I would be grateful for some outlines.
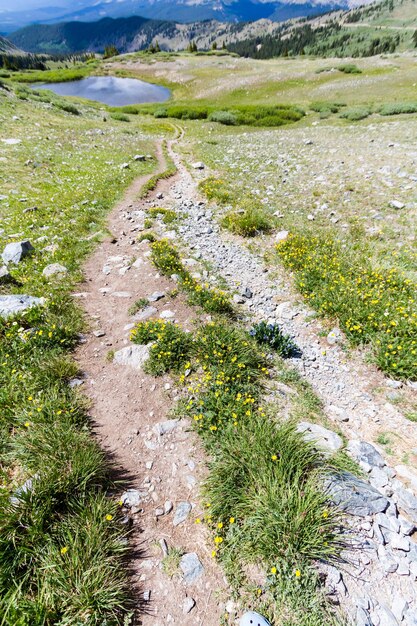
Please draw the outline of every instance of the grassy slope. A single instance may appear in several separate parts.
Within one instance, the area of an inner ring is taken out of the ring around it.
[[[406,204],[410,201],[407,185],[399,178],[395,186],[391,181],[393,174],[379,168],[384,141],[388,144],[393,131],[405,149],[404,157],[394,155],[405,179],[412,176],[412,164],[407,161],[409,124],[415,124],[416,115],[395,115],[403,110],[417,111],[411,79],[415,59],[408,55],[356,60],[357,73],[346,73],[333,68],[344,68],[340,61],[295,59],[263,62],[250,60],[218,59],[181,55],[177,63],[163,62],[154,66],[126,64],[128,71],[152,76],[156,69],[168,81],[178,81],[178,66],[188,79],[181,84],[174,83],[174,94],[183,101],[192,99],[202,103],[215,102],[219,108],[243,102],[273,103],[290,101],[314,108],[320,113],[311,112],[295,127],[282,132],[250,133],[238,129],[192,122],[187,123],[188,133],[196,138],[197,156],[219,171],[230,185],[232,200],[237,205],[246,199],[265,198],[271,212],[284,210],[285,218],[279,223],[288,229],[321,234],[325,240],[339,239],[355,252],[343,272],[353,277],[377,268],[384,272],[399,269],[412,284],[401,286],[401,278],[389,295],[383,286],[388,277],[378,280],[365,295],[356,285],[351,285],[358,299],[365,298],[365,305],[356,311],[354,321],[348,317],[349,297],[338,312],[318,299],[311,304],[339,320],[354,343],[372,343],[375,360],[384,371],[394,376],[415,378],[417,369],[415,354],[413,300],[416,279],[415,252],[409,233],[415,228],[415,213],[411,207],[393,218],[389,201],[398,197]],[[355,174],[364,167],[362,156],[374,133],[372,128],[350,126],[353,120],[371,116],[372,124],[378,124],[378,142],[365,158],[375,169],[373,176],[375,183],[371,186]],[[314,171],[319,182],[322,172],[322,156],[313,148],[311,161],[307,151],[300,148],[306,129],[313,121],[320,126],[310,132],[323,148],[328,170],[333,172],[322,186],[312,177]],[[327,216],[318,214],[312,228],[308,221],[300,225],[298,218],[300,211],[306,216],[316,209],[320,200],[343,214],[339,226],[331,224]],[[281,160],[285,178],[295,184],[285,186],[284,195],[268,192],[269,184],[276,188],[277,165]],[[342,168],[333,165],[341,136],[350,166]],[[389,308],[390,323],[398,329],[387,332],[383,316]],[[372,210],[387,216],[375,229]],[[320,285],[309,280],[313,293],[320,292]],[[370,328],[366,320],[368,315],[377,315]],[[326,299],[326,286],[322,283],[322,300]],[[310,252],[318,245],[309,240]],[[388,153],[385,168],[391,169]],[[229,78],[231,69],[235,76],[232,84]],[[330,113],[334,102],[341,103]],[[381,115],[387,109],[394,115]],[[368,268],[368,258],[372,258],[372,266]],[[386,291],[383,299],[376,295]],[[368,247],[371,234],[373,244]],[[389,175],[390,183],[383,182]],[[341,186],[341,175],[345,181]]]
[[[80,266],[86,255],[105,233],[104,217],[124,189],[137,174],[152,172],[155,162],[138,163],[130,160],[137,151],[153,153],[153,132],[164,133],[164,127],[136,119],[130,124],[114,121],[97,108],[77,104],[80,115],[71,114],[55,106],[63,101],[18,90],[19,96],[0,87],[0,139],[20,139],[17,145],[2,144],[0,219],[2,224],[1,249],[7,242],[29,238],[35,248],[34,254],[11,270],[14,283],[1,288],[3,292],[26,293],[45,297],[45,306],[12,320],[0,322],[0,405],[1,409],[0,444],[2,461],[0,473],[0,612],[3,626],[37,626],[49,624],[84,622],[86,614],[90,624],[122,623],[128,609],[129,592],[122,557],[126,550],[115,502],[106,496],[110,487],[108,462],[89,434],[88,418],[84,401],[67,383],[78,371],[68,355],[83,328],[82,315],[69,295],[81,277]],[[58,262],[66,266],[69,272],[63,280],[45,278],[41,272],[46,265]],[[32,483],[25,493],[18,490],[31,477]],[[120,164],[130,161],[130,168],[121,170]],[[19,494],[16,502],[9,501],[12,493]]]
[[[8,494],[28,476],[44,470],[44,462],[38,451],[44,450],[45,433],[49,442],[63,436],[61,421],[75,441],[79,428],[86,424],[85,411],[66,386],[66,380],[75,374],[72,366],[64,364],[65,351],[72,346],[80,326],[72,304],[68,307],[63,297],[77,276],[79,261],[92,244],[84,239],[100,230],[101,220],[113,199],[134,173],[133,169],[122,172],[117,165],[126,160],[126,145],[150,140],[137,134],[137,122],[102,122],[98,107],[81,107],[83,116],[73,116],[39,101],[35,103],[15,99],[0,91],[9,137],[22,137],[22,144],[6,147],[9,170],[1,172],[8,199],[2,203],[8,234],[18,231],[34,240],[36,235],[50,237],[44,245],[58,245],[57,251],[50,250],[48,258],[37,254],[14,273],[29,293],[50,294],[47,312],[22,323],[22,330],[6,323],[2,331],[5,339],[4,408],[3,446],[11,455],[4,468],[4,504],[8,503]],[[107,582],[95,575],[92,580],[93,591],[103,587],[103,593],[95,595],[93,610],[100,621],[111,590],[116,591],[110,603],[117,620],[125,597],[123,577],[116,565],[119,550],[117,526],[106,515],[117,516],[108,500],[99,498],[106,483],[105,464],[88,438],[81,438],[78,448],[84,451],[76,480],[68,469],[68,458],[53,458],[52,471],[39,481],[47,508],[43,517],[30,517],[40,504],[28,496],[29,518],[36,532],[28,536],[15,535],[19,520],[7,505],[1,521],[9,531],[1,549],[13,555],[13,561],[4,560],[3,584],[11,578],[22,583],[22,590],[16,589],[17,599],[7,596],[11,608],[6,624],[15,626],[16,616],[25,611],[28,624],[42,624],[54,618],[53,611],[70,618],[78,615],[71,586],[72,574],[98,562],[107,564],[109,575]],[[334,115],[321,122],[319,114],[312,113],[296,126],[275,132],[228,128],[213,123],[185,122],[192,151],[217,170],[242,194],[231,198],[235,202],[259,187],[261,198],[271,183],[276,191],[268,196],[269,209],[281,209],[285,201],[285,222],[279,222],[279,228],[300,226],[315,201],[335,203],[350,224],[350,206],[342,203],[345,192],[354,189],[353,214],[363,206],[363,192],[372,194],[367,183],[354,173],[362,166],[352,167],[352,178],[340,188],[340,171],[335,171],[330,185],[302,188],[302,180],[309,181],[316,165],[323,169],[323,158],[311,160],[303,148],[306,129],[313,134],[327,159],[325,167],[330,168],[335,158],[330,151],[350,141],[352,153],[360,156],[364,143],[359,131],[366,122],[353,126]],[[343,95],[349,105],[390,102],[398,97],[411,99],[413,59],[406,57],[357,61],[363,73],[355,76],[336,72],[315,73],[330,62],[303,59],[261,62],[212,57],[179,56],[180,69],[169,60],[163,64],[133,66],[128,58],[107,65],[134,75],[163,81],[174,86],[174,98],[220,104],[288,102],[307,106],[317,99],[330,102]],[[390,120],[374,117],[375,131],[387,145],[393,132],[406,145],[410,123],[415,124],[415,116]],[[94,527],[97,531],[97,551],[85,553],[75,541],[73,529],[85,522],[87,504],[93,502]],[[58,289],[45,283],[40,270],[51,260],[61,260],[72,272],[68,282]],[[389,257],[395,240],[388,224],[383,236],[375,239],[376,258]],[[20,199],[26,195],[40,210],[23,214]],[[139,119],[140,129],[163,131],[151,118]],[[55,511],[54,480],[63,475],[58,483],[63,511]],[[404,214],[397,223],[408,233],[412,227],[413,214]],[[291,184],[277,194],[277,171],[289,178]],[[34,576],[45,564],[52,567],[55,577]],[[54,582],[66,581],[65,607]],[[314,230],[328,234],[329,227],[316,220]],[[70,232],[62,232],[62,222],[75,219]],[[93,471],[87,475],[85,457],[94,458]],[[108,191],[106,175],[115,180],[113,197]],[[9,407],[10,394],[17,398],[18,413]],[[360,243],[368,238],[359,228],[354,233]],[[33,542],[44,547],[33,558]],[[30,340],[31,360],[21,335]],[[91,153],[91,138],[84,133],[92,131],[96,148]],[[42,585],[46,597],[39,603],[39,589]],[[24,332],[26,328],[36,328],[39,336]],[[10,550],[14,537],[18,536],[15,550]],[[413,261],[405,247],[406,262]],[[28,135],[26,121],[30,122],[32,132]],[[298,176],[297,163],[305,167]],[[88,601],[82,593],[83,611]],[[106,548],[109,536],[116,539]],[[329,228],[336,234],[340,225]],[[41,393],[46,387],[48,400]],[[74,560],[65,560],[73,552]],[[28,97],[20,88],[21,97]],[[17,113],[20,120],[11,119]],[[231,69],[235,79],[230,81]]]
[[[414,59],[411,55],[380,57],[369,59],[355,59],[354,63],[362,70],[362,74],[349,75],[335,71],[325,72],[321,70],[336,68],[346,62],[339,59],[323,59],[301,58],[261,61],[231,57],[196,56],[184,53],[170,56],[167,60],[166,55],[152,57],[151,63],[140,55],[126,55],[106,64],[107,67],[121,75],[134,76],[166,85],[173,90],[173,98],[178,101],[196,101],[200,104],[211,104],[232,106],[236,104],[292,104],[304,107],[317,100],[342,101],[353,105],[372,102],[377,104],[399,100],[414,100],[415,94],[413,86],[415,69]]]

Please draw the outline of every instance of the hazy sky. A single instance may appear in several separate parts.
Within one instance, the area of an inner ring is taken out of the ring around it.
[[[0,0],[0,10],[19,11],[36,8],[48,6],[53,6],[57,7],[64,6],[69,4],[68,0],[4,0]]]

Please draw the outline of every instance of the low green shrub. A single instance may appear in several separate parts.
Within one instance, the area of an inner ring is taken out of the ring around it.
[[[417,113],[417,103],[407,102],[400,102],[398,103],[386,104],[382,105],[380,109],[379,108],[379,113],[384,116],[407,114]]]
[[[130,118],[126,115],[122,113],[114,112],[110,114],[110,116],[111,118],[117,121],[126,122],[130,122]]]
[[[340,116],[341,118],[346,119],[350,121],[358,121],[367,118],[372,112],[371,108],[364,106],[359,106],[355,107],[348,108],[341,113]]]
[[[259,105],[244,105],[228,107],[223,110],[218,110],[212,106],[183,104],[177,103],[178,104],[155,108],[149,107],[143,109],[143,113],[153,113],[154,117],[170,117],[175,119],[190,120],[202,120],[207,119],[228,125],[279,126],[300,120],[304,116],[304,112],[300,109],[290,105],[275,105],[271,106]]]
[[[166,107],[162,107],[155,110],[154,115],[155,118],[164,118],[168,117],[168,111]],[[136,110],[135,112],[137,113],[138,111]]]
[[[63,103],[59,102],[55,104],[56,107],[64,111],[74,115],[80,115],[80,111],[74,105],[67,103]]]
[[[354,64],[348,63],[347,64],[339,65],[336,69],[341,72],[347,74],[361,74],[362,72],[363,71]]]
[[[277,324],[271,324],[264,321],[254,325],[249,334],[256,339],[258,343],[268,345],[279,353],[279,355],[285,358],[291,356],[296,352],[297,348],[291,337],[285,335]]]
[[[252,237],[260,233],[266,233],[271,231],[273,227],[271,219],[265,210],[261,207],[248,203],[247,208],[237,210],[231,210],[224,215],[221,221],[221,225],[233,233],[246,237]]]
[[[340,109],[346,106],[345,104],[337,102],[327,102],[314,102],[310,105],[310,109],[316,112],[321,113],[339,113]]]
[[[237,120],[235,115],[229,111],[218,110],[220,111],[214,111],[208,116],[209,121],[217,122],[226,125],[237,125]]]
[[[193,344],[192,335],[183,331],[179,326],[171,322],[167,322],[162,320],[142,322],[140,323],[131,331],[131,338],[133,342],[141,344],[146,344],[154,342],[150,349],[149,358],[145,365],[145,371],[154,375],[161,375],[169,371],[178,372],[189,358]]]

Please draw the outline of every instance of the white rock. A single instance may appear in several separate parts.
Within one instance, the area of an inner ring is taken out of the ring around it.
[[[282,230],[276,234],[275,239],[276,242],[281,242],[285,241],[288,237],[289,235],[289,231],[285,230]]]
[[[183,606],[183,614],[187,614],[191,612],[191,610],[195,607],[196,603],[194,599],[191,597],[189,597],[187,596],[184,601]]]
[[[58,277],[63,277],[68,271],[66,267],[58,263],[54,263],[46,266],[42,272],[45,277],[57,276]]]
[[[390,206],[398,210],[403,209],[405,206],[405,204],[399,201],[395,200],[394,200],[390,202]]]
[[[297,430],[302,433],[304,440],[314,442],[321,448],[331,451],[337,451],[343,446],[343,442],[340,436],[333,432],[317,424],[306,422],[300,422],[297,427]]]
[[[127,365],[135,369],[141,369],[149,356],[149,346],[135,345],[131,345],[121,349],[114,354],[114,363],[121,365]]]

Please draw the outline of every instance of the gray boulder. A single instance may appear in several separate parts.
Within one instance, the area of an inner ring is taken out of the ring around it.
[[[32,307],[43,305],[45,301],[44,298],[40,298],[21,294],[23,295],[10,295],[0,296],[0,317],[6,318],[12,315],[20,313]]]
[[[141,369],[149,356],[149,346],[143,345],[132,345],[121,349],[114,354],[114,363],[121,365],[127,365],[136,369]]]
[[[308,422],[300,422],[297,427],[297,430],[303,434],[303,440],[314,442],[320,448],[331,452],[335,452],[343,446],[343,442],[340,436],[333,432],[319,425]]]
[[[12,282],[12,278],[9,272],[8,271],[6,266],[2,266],[1,268],[0,266],[0,285],[3,285]]]
[[[325,482],[325,486],[330,499],[342,510],[356,516],[363,517],[380,513],[385,512],[389,505],[389,500],[373,487],[349,472],[341,472],[328,477]]]
[[[192,584],[203,574],[204,570],[203,566],[200,561],[196,553],[186,553],[181,559],[180,563],[180,567],[183,573],[184,577],[184,581],[188,584]]]
[[[11,263],[18,264],[22,259],[30,254],[34,249],[30,242],[27,240],[19,242],[11,243],[7,244],[3,251],[2,256],[3,262],[6,264]]]
[[[383,468],[386,464],[386,463],[383,457],[374,446],[366,442],[357,440],[350,440],[346,448],[357,461],[365,463],[372,467],[376,467]]]
[[[54,263],[46,266],[42,272],[45,277],[51,277],[56,275],[61,276],[65,275],[68,271],[66,267],[58,263]]]
[[[185,521],[192,509],[191,503],[185,501],[179,503],[174,514],[173,525],[177,526]]]

